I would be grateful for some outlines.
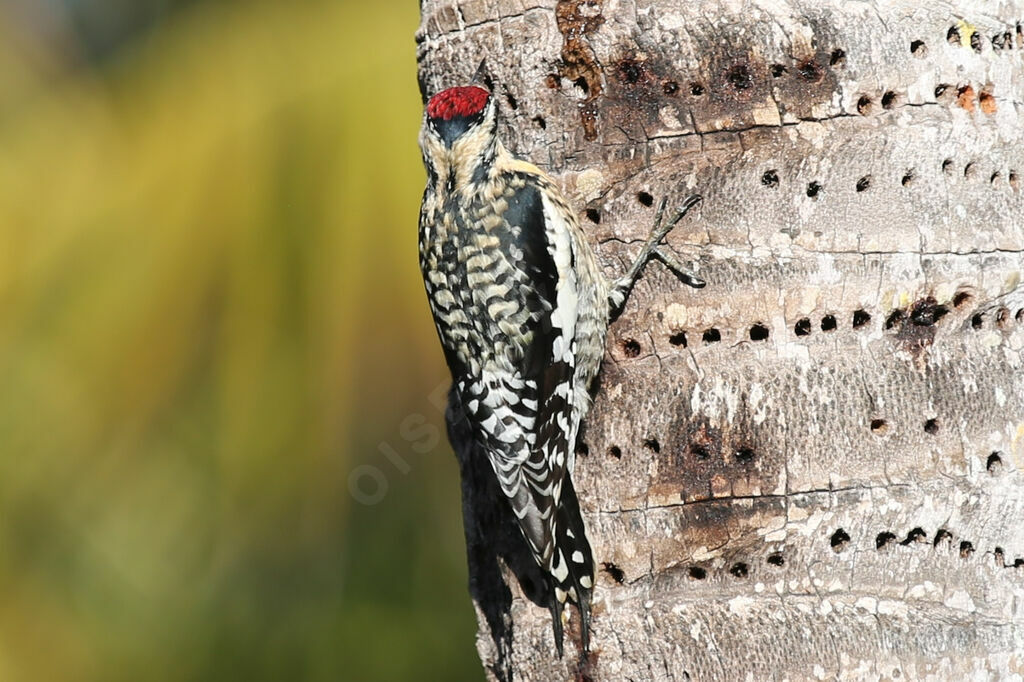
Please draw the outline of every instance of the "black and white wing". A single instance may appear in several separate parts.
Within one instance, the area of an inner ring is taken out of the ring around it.
[[[492,264],[490,286],[470,288],[481,292],[476,307],[487,311],[488,322],[499,332],[492,361],[456,381],[463,405],[490,460],[502,490],[510,502],[523,533],[539,565],[552,576],[556,633],[560,631],[560,606],[570,597],[579,604],[585,620],[593,579],[593,562],[570,476],[580,414],[576,406],[575,347],[578,297],[573,244],[562,206],[554,205],[538,185],[540,177],[524,176],[525,183],[506,196],[507,207],[494,234],[500,240],[504,263]]]

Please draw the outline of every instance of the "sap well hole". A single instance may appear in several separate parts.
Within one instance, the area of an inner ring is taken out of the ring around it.
[[[744,463],[748,463],[753,461],[755,457],[755,453],[753,449],[746,447],[736,450],[735,457],[738,462]]]
[[[703,461],[709,459],[710,455],[710,450],[705,444],[693,443],[690,447],[690,452],[694,457],[697,460]]]
[[[627,339],[622,342],[622,350],[626,357],[631,358],[635,358],[639,356],[641,352],[641,346],[635,339]]]
[[[737,64],[730,69],[726,77],[727,82],[736,90],[744,90],[750,88],[753,84],[753,78],[748,67],[744,64]]]
[[[915,527],[910,531],[906,537],[901,543],[901,545],[906,546],[915,543],[926,542],[927,538],[926,532],[921,527]]]
[[[603,569],[617,584],[624,584],[625,576],[623,571],[613,563],[609,562],[602,562]]]
[[[988,456],[986,464],[986,469],[990,474],[995,475],[1001,473],[1003,466],[1003,460],[999,452],[993,452]]]
[[[845,550],[850,541],[850,537],[843,528],[839,528],[830,536],[830,545],[834,552],[839,553]]]
[[[882,550],[896,540],[896,534],[886,531],[885,532],[879,533],[876,538],[876,550]]]

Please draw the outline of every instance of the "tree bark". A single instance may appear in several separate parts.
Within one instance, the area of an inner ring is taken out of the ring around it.
[[[608,276],[620,274],[646,236],[659,201],[700,193],[705,201],[666,240],[679,258],[696,262],[707,288],[687,289],[659,262],[649,266],[609,336],[608,352],[580,448],[574,477],[600,571],[595,593],[592,653],[582,664],[572,643],[561,661],[555,656],[548,610],[534,603],[528,566],[518,565],[513,524],[494,505],[486,474],[451,429],[461,456],[472,595],[480,614],[479,653],[490,678],[526,680],[1019,679],[1024,672],[1024,464],[1024,290],[1019,286],[1024,255],[1024,1],[688,0],[423,0],[418,73],[424,94],[469,81],[482,60],[502,107],[502,137],[510,150],[552,172],[575,207]]]

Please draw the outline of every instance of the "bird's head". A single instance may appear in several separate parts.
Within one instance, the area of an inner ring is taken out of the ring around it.
[[[481,87],[473,86],[448,88],[431,97],[425,110],[424,129],[425,134],[432,136],[449,148],[453,148],[456,143],[470,140],[482,134],[489,135],[493,134],[495,115],[495,107],[490,93]]]
[[[496,156],[503,148],[497,139],[496,106],[490,92],[478,86],[465,86],[446,89],[434,95],[427,103],[420,138],[424,164],[428,173],[428,185],[436,187],[439,179],[448,191],[475,187],[486,178]]]

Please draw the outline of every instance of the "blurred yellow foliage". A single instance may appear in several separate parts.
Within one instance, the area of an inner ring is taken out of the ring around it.
[[[0,680],[477,679],[454,462],[443,443],[400,474],[375,450],[411,411],[441,422],[425,398],[445,377],[415,263],[415,225],[423,177],[415,139],[421,108],[415,77],[416,4],[322,2],[201,4],[174,16],[100,66],[62,70],[0,25],[0,590]],[[380,506],[361,508],[349,496],[347,478],[354,464],[369,460],[388,472],[391,490]]]

